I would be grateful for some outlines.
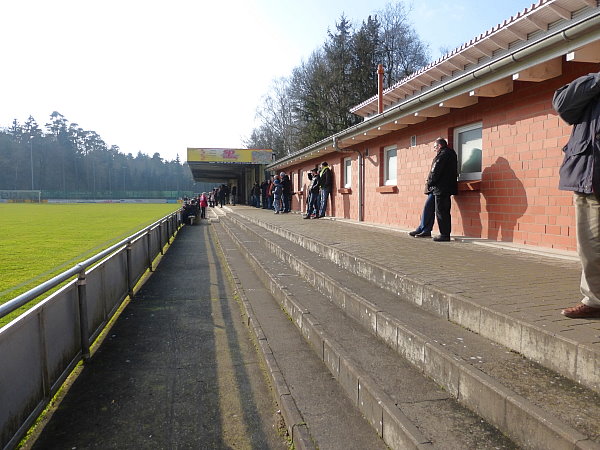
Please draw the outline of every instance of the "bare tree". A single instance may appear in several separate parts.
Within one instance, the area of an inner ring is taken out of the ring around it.
[[[256,118],[259,122],[259,126],[253,131],[251,137],[245,141],[246,146],[250,148],[271,148],[276,155],[282,156],[290,153],[296,148],[297,132],[297,124],[294,119],[294,115],[291,96],[289,91],[290,81],[283,77],[278,79],[273,80],[269,92],[262,98],[262,103],[257,109],[256,114]]]
[[[385,84],[387,88],[405,77],[413,73],[428,63],[430,58],[428,45],[421,41],[409,21],[410,7],[406,7],[402,2],[388,3],[383,10],[378,13],[381,30],[382,52],[384,60],[385,76]]]

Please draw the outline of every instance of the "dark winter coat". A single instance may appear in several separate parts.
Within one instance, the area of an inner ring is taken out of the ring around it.
[[[437,154],[433,159],[431,169],[427,181],[426,192],[430,192],[436,195],[456,195],[458,191],[457,181],[458,175],[457,153],[452,149],[446,146],[440,149]]]
[[[289,176],[287,175],[286,175],[282,177],[283,195],[291,195],[292,191],[292,183]]]
[[[568,142],[563,149],[564,159],[559,171],[559,189],[588,194],[595,193],[600,196],[600,72],[580,77],[555,92],[553,99],[553,106],[561,118],[573,127],[571,135]]]
[[[328,165],[322,169],[319,174],[319,185],[321,188],[331,190],[333,183],[333,175],[331,170]]]
[[[316,175],[313,174],[312,177],[311,183],[309,189],[310,192],[313,193],[318,194],[319,190],[320,182],[320,178],[318,174]]]

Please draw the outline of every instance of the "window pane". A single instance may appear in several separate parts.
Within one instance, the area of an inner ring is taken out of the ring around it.
[[[385,185],[396,185],[397,175],[397,149],[393,149],[386,152],[385,179]]]
[[[349,188],[351,187],[351,159],[345,159],[344,162],[345,171],[344,174],[344,180],[345,182],[344,187]]]
[[[460,156],[460,173],[474,173],[482,171],[482,128],[459,132],[458,141]]]

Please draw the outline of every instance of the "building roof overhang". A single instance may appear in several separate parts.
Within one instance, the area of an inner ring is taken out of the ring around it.
[[[269,164],[268,169],[277,169],[345,149],[388,133],[449,113],[455,108],[462,108],[476,104],[480,97],[496,97],[512,91],[514,81],[541,82],[561,75],[563,57],[568,61],[600,62],[600,10],[596,0],[539,0],[539,2],[452,52],[384,91],[384,112],[377,113],[378,96],[373,97],[350,110],[366,118],[363,122]]]

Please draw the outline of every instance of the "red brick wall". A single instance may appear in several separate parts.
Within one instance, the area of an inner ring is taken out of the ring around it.
[[[597,71],[595,64],[563,63],[563,76],[540,83],[514,81],[514,92],[495,98],[480,98],[478,104],[460,109],[452,109],[451,113],[357,145],[354,149],[362,151],[365,156],[365,178],[364,221],[372,222],[412,229],[418,225],[424,200],[423,187],[434,153],[432,143],[438,136],[445,137],[453,147],[453,128],[482,121],[483,172],[479,191],[462,191],[453,199],[452,216],[452,234],[575,251],[575,224],[572,193],[558,190],[558,172],[562,159],[561,149],[568,139],[571,129],[556,114],[551,105],[552,95],[556,89],[581,75]],[[333,192],[328,214],[353,219],[358,218],[358,166],[356,152],[330,154],[301,166],[294,166],[287,169],[306,171],[326,159],[335,174]],[[398,176],[396,193],[379,193],[377,189],[382,183],[382,149],[389,145],[397,145]],[[342,180],[343,160],[347,157],[353,157],[352,189],[350,193],[338,193]],[[294,196],[294,210],[306,205],[301,196]],[[305,171],[300,187],[306,192],[308,182]],[[417,145],[410,148],[410,138],[417,135]]]

